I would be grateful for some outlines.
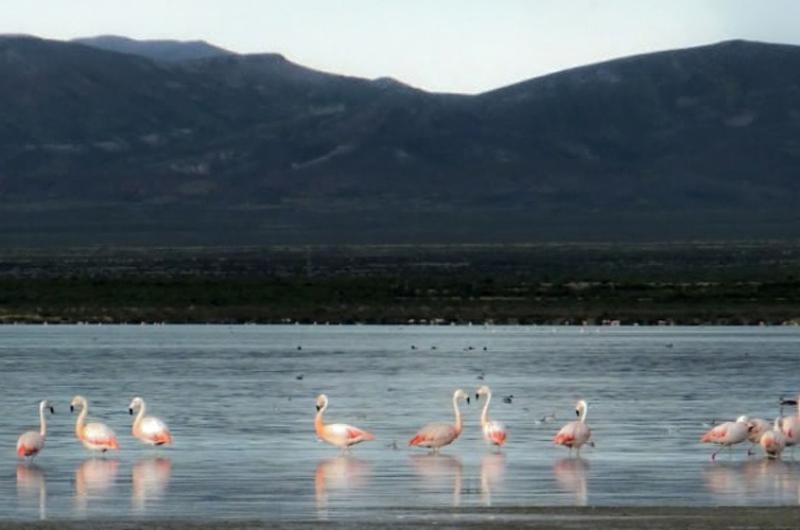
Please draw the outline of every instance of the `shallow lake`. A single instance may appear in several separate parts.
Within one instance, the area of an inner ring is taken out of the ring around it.
[[[746,443],[710,462],[711,447],[697,442],[710,423],[746,414],[772,419],[779,413],[778,398],[800,393],[800,330],[791,328],[683,328],[262,326],[0,326],[0,385],[4,396],[0,418],[0,519],[79,518],[179,518],[285,520],[402,518],[449,507],[589,505],[795,505],[800,503],[800,466],[787,453],[783,461],[769,462],[759,456],[746,456]],[[489,414],[509,426],[509,442],[500,454],[486,447],[480,436],[478,420],[481,404],[464,405],[465,425],[462,437],[436,457],[405,445],[417,429],[428,421],[452,421],[451,393],[460,386],[473,395],[479,384],[489,384],[495,394]],[[108,423],[118,434],[122,450],[104,457],[92,457],[74,437],[68,401],[77,393],[90,400],[90,418]],[[331,398],[326,421],[351,423],[374,432],[378,440],[354,447],[349,456],[316,440],[313,427],[316,395],[324,392]],[[130,434],[129,402],[135,394],[146,398],[149,412],[168,421],[176,443],[169,449],[142,447]],[[562,423],[574,420],[574,403],[579,397],[589,401],[588,419],[597,447],[584,449],[579,460],[549,442]],[[56,414],[49,418],[47,447],[32,465],[19,465],[13,450],[19,433],[38,426],[37,402],[45,397],[55,402]]]

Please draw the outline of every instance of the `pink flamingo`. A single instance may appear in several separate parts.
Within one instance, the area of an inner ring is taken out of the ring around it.
[[[749,419],[745,416],[741,416],[734,422],[726,422],[715,426],[709,430],[701,437],[700,442],[717,444],[721,446],[718,450],[712,453],[711,459],[715,460],[716,455],[723,449],[742,442],[748,438],[748,425]]]
[[[762,435],[759,442],[768,458],[773,459],[779,459],[786,445],[786,439],[782,431],[782,417],[776,417],[772,431],[768,431]]]
[[[32,459],[44,448],[46,437],[46,428],[45,409],[49,408],[51,414],[54,414],[54,407],[46,400],[39,402],[39,408],[40,428],[39,432],[33,431],[28,431],[19,436],[16,447],[16,452],[19,458],[25,458],[29,457]]]
[[[350,425],[344,424],[327,424],[323,423],[323,415],[328,406],[328,397],[324,394],[320,394],[316,400],[316,408],[317,412],[314,423],[316,433],[319,439],[343,450],[347,450],[351,446],[366,441],[373,441],[375,438],[371,433]]]
[[[798,414],[794,416],[788,416],[783,418],[782,423],[782,433],[785,438],[785,445],[792,448],[800,442],[800,396],[795,400],[782,400],[781,405],[798,405]]]
[[[772,424],[764,419],[758,418],[750,418],[747,423],[748,427],[748,441],[752,444],[748,451],[748,455],[753,454],[753,448],[758,445],[763,434],[764,434],[772,429]]]
[[[489,443],[499,447],[505,444],[507,437],[507,433],[503,423],[496,421],[489,420],[488,415],[488,410],[492,395],[490,388],[484,384],[477,390],[475,398],[477,402],[481,396],[486,396],[486,400],[482,411],[480,419],[483,437]]]
[[[460,411],[458,405],[459,401],[464,400],[469,404],[469,396],[461,389],[457,389],[453,395],[452,401],[455,414],[455,424],[439,423],[434,423],[428,424],[421,428],[408,442],[408,446],[417,446],[431,448],[435,454],[442,447],[450,444],[458,438],[462,431],[462,423]]]
[[[138,409],[138,413],[133,421],[132,430],[132,435],[145,444],[157,446],[172,444],[172,436],[165,422],[159,418],[152,416],[145,416],[146,409],[146,405],[144,401],[141,397],[134,397],[129,406],[129,412],[132,416]]]
[[[116,436],[113,430],[106,425],[98,422],[86,423],[86,418],[88,414],[88,402],[83,396],[75,396],[70,405],[70,411],[73,412],[76,407],[80,407],[81,410],[77,419],[75,429],[76,436],[87,449],[95,451],[100,451],[104,453],[109,450],[119,450],[119,445]]]
[[[580,420],[570,422],[563,426],[555,436],[552,441],[557,445],[563,445],[569,448],[571,452],[574,447],[577,451],[580,456],[580,450],[583,445],[587,443],[593,446],[593,442],[590,442],[591,434],[591,430],[586,423],[586,417],[588,410],[588,406],[585,400],[579,400],[576,405],[576,414]]]

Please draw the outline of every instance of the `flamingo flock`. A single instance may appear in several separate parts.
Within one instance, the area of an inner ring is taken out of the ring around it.
[[[89,404],[85,397],[78,395],[73,398],[70,403],[70,412],[80,409],[75,425],[75,436],[88,451],[104,453],[110,450],[119,450],[120,446],[115,432],[107,425],[101,422],[93,422],[87,423]],[[146,405],[142,397],[135,397],[130,404],[129,412],[132,416],[137,409],[138,413],[134,420],[132,426],[132,435],[145,444],[159,446],[172,444],[172,436],[165,422],[157,417],[145,416]],[[39,413],[40,427],[39,431],[28,431],[19,436],[16,448],[18,458],[33,460],[44,449],[46,437],[46,426],[45,411],[49,410],[52,415],[56,412],[53,406],[48,400],[42,400],[39,405]]]

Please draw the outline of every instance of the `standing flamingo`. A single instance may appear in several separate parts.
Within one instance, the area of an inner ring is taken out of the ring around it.
[[[715,426],[709,430],[701,437],[700,442],[717,444],[721,446],[718,450],[712,453],[711,459],[715,460],[716,455],[723,449],[742,442],[748,438],[748,423],[749,419],[745,416],[741,416],[734,422],[725,422]]]
[[[455,424],[439,423],[434,423],[428,424],[421,428],[408,442],[408,446],[417,446],[431,448],[435,454],[442,447],[448,445],[457,439],[462,431],[462,423],[460,411],[458,405],[459,401],[464,400],[469,404],[469,397],[462,389],[458,389],[454,392],[452,400],[455,416]]]
[[[792,448],[800,442],[800,396],[795,400],[782,400],[780,405],[794,405],[798,406],[798,411],[797,415],[784,417],[782,421],[782,433],[785,438],[785,445]]]
[[[316,433],[319,439],[343,450],[347,450],[351,446],[364,441],[373,441],[375,438],[371,433],[350,425],[344,424],[327,424],[323,423],[323,415],[328,406],[328,397],[324,394],[320,394],[316,400],[316,409],[317,411],[314,424]]]
[[[24,458],[29,457],[32,459],[44,448],[46,436],[46,428],[45,409],[49,408],[51,414],[54,414],[54,407],[46,400],[39,402],[39,408],[40,428],[39,432],[33,431],[28,431],[19,436],[16,447],[16,452],[19,458]]]
[[[134,397],[129,406],[129,414],[133,415],[136,410],[139,410],[132,424],[132,435],[143,443],[156,446],[167,445],[171,445],[172,441],[172,436],[165,422],[159,418],[152,416],[145,416],[146,409],[146,405],[144,401],[141,397]]]
[[[95,451],[100,451],[104,453],[110,449],[117,450],[120,448],[114,431],[106,425],[98,422],[86,423],[86,418],[88,414],[88,402],[83,396],[75,396],[71,402],[69,411],[73,412],[76,406],[82,408],[76,421],[75,432],[76,436],[87,449]]]
[[[591,434],[591,430],[586,423],[586,417],[588,410],[588,406],[585,400],[579,400],[576,405],[576,414],[580,420],[570,422],[563,426],[555,436],[552,441],[557,445],[563,445],[569,448],[571,452],[574,447],[577,451],[580,456],[580,449],[584,444],[588,443],[593,446],[593,442],[590,442]]]
[[[748,455],[753,454],[753,448],[758,445],[763,434],[764,434],[772,429],[772,424],[764,419],[758,418],[751,418],[747,421],[748,429],[748,441],[752,444],[748,451]]]
[[[480,419],[483,437],[489,443],[499,447],[505,444],[507,437],[506,429],[503,423],[496,421],[489,420],[488,415],[488,410],[492,395],[490,388],[484,384],[476,392],[475,398],[477,403],[481,396],[486,396],[486,400],[482,411]]]
[[[782,417],[776,417],[772,431],[768,431],[762,435],[759,442],[768,458],[773,459],[778,459],[786,446],[786,439],[782,431],[783,427],[781,424]]]

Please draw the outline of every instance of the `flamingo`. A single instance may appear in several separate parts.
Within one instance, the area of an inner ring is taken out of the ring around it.
[[[780,405],[798,405],[798,414],[794,416],[788,416],[783,418],[782,423],[782,433],[785,438],[785,445],[792,448],[800,442],[800,404],[800,396],[795,400],[782,400]]]
[[[408,446],[417,446],[431,448],[435,454],[440,448],[450,444],[458,438],[462,431],[462,423],[460,411],[458,405],[459,401],[464,400],[469,404],[469,397],[462,389],[458,389],[454,392],[452,400],[455,416],[455,424],[439,423],[434,423],[428,424],[421,428],[408,442]]]
[[[324,394],[320,394],[316,400],[316,409],[317,411],[314,424],[316,433],[319,439],[343,450],[347,450],[351,446],[366,441],[371,441],[375,439],[374,435],[368,432],[353,426],[345,424],[327,424],[323,423],[323,415],[328,406],[328,397]]]
[[[750,418],[747,423],[748,427],[748,435],[747,439],[751,442],[751,446],[748,450],[748,455],[753,454],[753,448],[758,445],[763,434],[764,434],[772,429],[772,424],[764,419],[758,418]]]
[[[46,437],[46,428],[45,409],[49,409],[52,415],[54,412],[54,407],[46,400],[39,402],[39,408],[40,428],[39,432],[33,431],[27,431],[19,436],[16,447],[16,452],[19,458],[25,458],[30,457],[32,459],[44,448]]]
[[[69,411],[73,412],[76,407],[80,407],[81,409],[76,422],[75,431],[76,436],[87,449],[95,451],[100,451],[104,453],[109,450],[119,450],[119,445],[116,436],[113,430],[106,425],[98,422],[86,423],[86,418],[88,414],[88,402],[83,396],[75,396],[71,402]]]
[[[786,438],[783,433],[782,418],[777,416],[774,423],[773,429],[764,433],[761,437],[759,443],[769,459],[778,459],[786,446]]]
[[[172,444],[172,436],[165,422],[159,418],[152,416],[145,416],[146,409],[146,405],[144,401],[141,397],[134,397],[129,406],[129,414],[133,415],[136,410],[139,410],[133,422],[132,429],[132,435],[145,444],[157,446]]]
[[[484,384],[476,392],[475,398],[477,403],[481,396],[486,396],[486,400],[482,411],[480,419],[483,437],[489,443],[499,447],[505,444],[507,437],[505,425],[501,422],[489,420],[488,415],[488,410],[492,395],[490,388]]]
[[[749,419],[745,416],[741,416],[734,422],[727,422],[714,426],[703,435],[700,440],[701,443],[711,443],[720,445],[721,447],[711,455],[712,462],[716,456],[722,449],[742,442],[748,438],[748,425]]]
[[[579,400],[576,405],[576,414],[580,420],[570,422],[563,426],[555,436],[552,441],[557,445],[563,445],[569,448],[571,453],[573,448],[577,449],[577,454],[580,455],[580,449],[584,444],[588,443],[593,446],[593,442],[590,442],[591,434],[591,430],[585,422],[588,409],[588,405],[585,400]]]

